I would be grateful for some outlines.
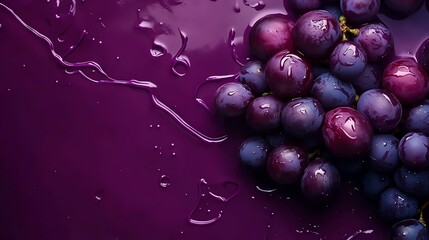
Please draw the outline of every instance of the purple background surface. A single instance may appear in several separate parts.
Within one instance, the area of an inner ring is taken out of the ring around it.
[[[91,82],[79,74],[69,74],[64,71],[81,70],[94,79],[106,78],[90,68],[65,68],[52,56],[47,43],[22,26],[10,12],[0,5],[0,115],[0,239],[285,239],[346,239],[359,231],[368,231],[354,239],[385,239],[388,228],[377,216],[376,209],[352,183],[345,181],[339,200],[324,209],[317,209],[293,192],[282,190],[266,193],[255,188],[260,183],[239,163],[237,149],[243,139],[251,134],[246,127],[226,126],[197,103],[196,96],[209,103],[217,86],[232,79],[207,82],[209,76],[234,74],[241,68],[233,59],[228,40],[230,29],[236,30],[235,42],[240,61],[244,61],[246,54],[245,32],[255,20],[269,13],[285,13],[282,1],[267,1],[264,9],[258,10],[245,5],[242,1],[178,0],[77,0],[75,16],[70,11],[73,0],[53,1],[1,0],[28,24],[51,39],[58,54],[62,56],[78,41],[83,31],[87,32],[82,41],[65,59],[70,62],[95,61],[110,75],[118,79],[138,79],[154,82],[158,87],[151,92],[193,127],[210,136],[228,135],[228,139],[220,143],[207,143],[195,137],[169,115],[154,104],[149,91],[120,85]],[[429,12],[423,7],[418,13],[403,21],[398,21],[379,16],[394,33],[396,50],[399,55],[413,55],[419,44],[429,35]],[[171,72],[172,60],[182,45],[179,29],[189,38],[181,58],[188,57],[191,64],[189,68],[179,64],[176,69],[187,74],[181,77]],[[161,56],[150,54],[155,42],[165,46],[165,53]],[[204,226],[189,223],[189,218],[208,221],[218,220]],[[169,180],[169,185],[161,188],[160,179],[164,174]],[[216,199],[213,194],[228,198],[224,201]],[[143,22],[152,29],[136,27]]]

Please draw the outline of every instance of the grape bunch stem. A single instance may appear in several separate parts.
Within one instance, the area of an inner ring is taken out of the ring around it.
[[[342,40],[344,41],[348,40],[347,35],[347,33],[349,33],[355,37],[358,36],[359,32],[359,29],[354,29],[350,28],[347,24],[347,20],[345,16],[341,15],[339,18],[340,26],[342,33]]]

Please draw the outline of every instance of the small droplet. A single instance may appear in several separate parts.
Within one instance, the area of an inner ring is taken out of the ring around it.
[[[164,175],[162,175],[160,179],[160,185],[162,188],[166,188],[170,186],[170,178],[168,176]]]

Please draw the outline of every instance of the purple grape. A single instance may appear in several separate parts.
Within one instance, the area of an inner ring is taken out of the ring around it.
[[[324,112],[322,105],[314,98],[307,97],[305,98],[297,98],[292,100],[286,104],[282,110],[281,115],[281,121],[286,132],[296,137],[303,138],[313,134],[320,130],[323,122]]]
[[[265,132],[269,132],[278,129],[281,125],[281,112],[283,105],[283,103],[272,95],[266,95],[254,99],[250,102],[247,108],[246,115],[246,119],[249,126],[258,131]]]
[[[355,23],[365,23],[372,19],[376,17],[380,9],[380,0],[340,0],[340,4],[343,15],[347,18],[348,21]]]
[[[315,10],[320,8],[322,4],[322,0],[308,0],[304,1],[298,0],[289,0],[288,3],[292,9],[296,11],[298,14],[302,14],[312,10]]]
[[[231,82],[223,85],[217,89],[215,96],[215,106],[218,112],[221,116],[229,118],[230,117],[236,117],[241,116],[245,114],[247,105],[254,97],[248,87],[240,83]]]
[[[340,79],[344,79],[346,81],[350,81],[355,78],[356,78],[362,74],[366,66],[367,62],[367,57],[365,52],[362,47],[353,42],[349,41],[341,41],[335,48],[331,54],[329,61],[329,65],[331,73],[336,76]]]
[[[335,156],[349,158],[353,158],[367,153],[371,143],[373,135],[373,131],[371,126],[365,116],[352,108],[348,107],[340,107],[330,111],[325,114],[325,119],[322,128],[324,140],[325,143],[328,148]]]
[[[401,190],[413,196],[417,197],[428,198],[429,196],[429,170],[423,171],[413,171],[408,169],[403,166],[395,171],[394,176],[394,180],[397,187]]]
[[[379,89],[372,89],[363,93],[358,100],[356,109],[365,115],[371,124],[374,130],[380,132],[388,132],[396,128],[401,120],[402,114],[402,107],[400,103],[396,97],[391,93],[385,90]]]
[[[416,57],[419,64],[423,66],[427,73],[429,73],[429,38],[422,43],[416,53]],[[428,2],[428,7],[429,5],[429,0]]]
[[[379,215],[387,221],[392,222],[396,222],[405,219],[414,217],[417,213],[418,207],[418,203],[416,199],[410,196],[395,188],[391,187],[382,192],[380,196],[378,205]]]
[[[368,90],[373,89],[381,88],[381,79],[382,71],[380,66],[376,65],[367,64],[365,69],[361,75],[354,79],[350,81],[358,93],[362,93]]]
[[[308,166],[305,170],[304,174],[301,180],[301,190],[304,196],[309,200],[313,202],[322,204],[332,201],[334,197],[338,194],[340,188],[341,182],[340,174],[334,165],[321,158],[317,158],[310,162]]]
[[[424,103],[416,106],[412,108],[408,111],[406,115],[403,119],[403,128],[408,132],[421,132],[427,135],[429,134],[429,102],[425,101]]]
[[[325,5],[323,8],[323,10],[325,10],[332,14],[336,19],[339,19],[342,14],[342,12],[339,6],[333,5]],[[336,4],[337,2],[337,0],[332,0],[332,3],[330,4]]]
[[[253,55],[257,57],[260,60],[265,62],[270,59],[273,55],[282,50],[286,49],[290,51],[294,49],[292,37],[292,30],[294,26],[293,21],[286,15],[276,14],[272,14],[264,17],[258,20],[251,29],[249,39],[250,48]]]
[[[244,84],[250,88],[252,92],[255,96],[259,96],[264,93],[268,91],[268,86],[265,79],[265,74],[264,69],[262,66],[261,62],[257,61],[250,61],[243,66],[238,77],[240,82]]]
[[[326,110],[327,110],[342,106],[352,106],[355,102],[356,94],[355,90],[352,85],[352,84],[341,81],[337,78],[329,73],[321,75],[315,79],[313,86],[311,90],[311,96],[319,101]]]
[[[296,22],[293,31],[293,38],[295,47],[307,57],[317,59],[327,57],[328,55],[340,40],[342,34],[338,20],[330,13],[324,10],[313,10],[302,15]]]
[[[398,153],[398,148],[399,140],[392,135],[388,134],[381,134],[379,135],[374,135],[372,140],[370,149],[368,153],[369,159],[370,159],[370,163],[375,170],[382,172],[390,172],[396,168],[399,165],[400,161]]]
[[[429,232],[425,226],[421,223],[415,219],[406,219],[394,224],[390,231],[389,236],[389,240],[428,240],[429,238]]]
[[[271,178],[276,182],[282,184],[293,184],[297,182],[301,177],[304,171],[308,164],[309,159],[307,151],[303,147],[296,145],[281,145],[273,150],[270,154],[267,160],[267,171]]]
[[[391,11],[391,15],[397,18],[404,18],[414,13],[424,4],[424,0],[384,0],[384,2],[387,8]]]
[[[428,75],[424,70],[414,59],[410,58],[405,58],[393,61],[388,65],[384,71],[383,75],[382,84],[383,89],[385,89],[394,94],[403,105],[407,105],[416,104],[422,101],[426,97],[429,92],[429,79]]]
[[[241,145],[239,153],[240,157],[242,163],[256,169],[261,168],[265,166],[269,148],[269,144],[268,143],[264,138],[260,137],[251,137],[247,139],[241,144]]]
[[[421,133],[411,132],[404,135],[400,141],[398,146],[399,156],[403,164],[410,169],[415,170],[422,170],[429,169],[429,138],[425,135]]]
[[[274,95],[283,100],[290,99],[307,95],[311,88],[313,83],[312,74],[312,69],[310,64],[302,58],[297,55],[288,53],[287,51],[281,51],[272,57],[267,63],[265,71],[268,84]]]
[[[392,34],[390,30],[382,23],[370,23],[362,26],[359,30],[359,35],[353,40],[357,43],[361,45],[364,50],[367,54],[368,61],[374,63],[378,63],[387,59],[393,55],[394,51],[394,43]]]
[[[391,185],[392,181],[389,175],[377,172],[373,170],[370,170],[363,176],[362,181],[362,188],[364,193],[372,200],[377,200],[381,193],[385,190]]]

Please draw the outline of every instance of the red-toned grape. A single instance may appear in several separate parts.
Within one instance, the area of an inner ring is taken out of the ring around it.
[[[305,60],[297,55],[289,53],[286,51],[281,51],[272,57],[267,63],[265,71],[267,82],[274,95],[281,99],[286,100],[307,95],[311,88],[313,83],[311,65]]]
[[[429,78],[423,67],[418,64],[414,59],[410,58],[404,58],[402,59],[398,59],[392,62],[388,65],[384,71],[382,81],[382,87],[395,95],[402,104],[407,105],[416,104],[422,101],[426,97],[429,92]]]
[[[354,158],[360,155],[366,154],[368,152],[373,136],[373,131],[371,126],[366,117],[354,109],[349,107],[338,107],[326,113],[324,122],[322,128],[324,141],[329,150],[336,156],[348,158]]]
[[[380,0],[340,0],[340,4],[343,15],[346,17],[348,21],[350,21],[354,23],[365,23],[374,18],[375,18],[379,11],[380,7]]]
[[[260,19],[255,23],[250,32],[249,41],[250,45],[252,54],[259,59],[264,62],[270,59],[273,55],[282,50],[286,49],[290,51],[294,49],[293,44],[292,35],[292,31],[294,24],[292,20],[286,15],[277,14],[273,14],[264,17]]]
[[[370,23],[362,26],[359,30],[359,35],[353,40],[357,43],[360,44],[367,54],[368,61],[374,63],[378,63],[387,59],[393,55],[394,51],[394,43],[392,34],[388,27],[381,23]]]

